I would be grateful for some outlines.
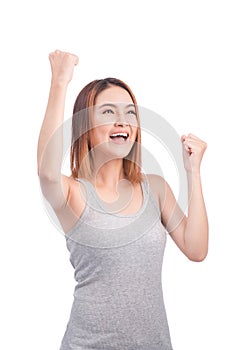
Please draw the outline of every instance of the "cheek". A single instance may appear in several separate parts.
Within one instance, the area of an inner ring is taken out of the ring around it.
[[[91,134],[92,146],[99,144],[103,142],[108,141],[109,137],[109,128],[105,126],[99,126],[101,127],[96,127],[91,130],[90,133]]]
[[[132,137],[135,141],[137,137],[138,128],[137,127],[133,127],[132,130]]]

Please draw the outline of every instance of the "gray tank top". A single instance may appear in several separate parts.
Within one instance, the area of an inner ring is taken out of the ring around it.
[[[74,298],[69,321],[59,350],[172,350],[172,348],[162,292],[161,274],[163,257],[166,241],[166,231],[161,223],[159,207],[152,192],[146,180],[142,181],[143,203],[141,208],[136,214],[124,215],[109,213],[104,207],[93,186],[88,180],[78,179],[86,187],[86,208],[74,228],[65,235],[67,246],[70,253],[70,261],[74,268],[74,276],[77,283],[74,292]]]

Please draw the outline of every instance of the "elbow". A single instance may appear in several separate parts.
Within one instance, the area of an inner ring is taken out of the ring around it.
[[[61,173],[55,174],[56,173],[43,172],[38,169],[38,171],[37,171],[39,179],[41,183],[58,183],[60,181],[61,177]]]
[[[61,177],[61,172],[59,168],[59,171],[53,169],[42,167],[39,163],[37,166],[37,174],[39,178],[40,181],[43,182],[48,183],[52,183],[60,181]]]
[[[187,242],[190,244],[186,245],[185,246],[185,254],[190,261],[195,262],[203,262],[206,258],[208,254],[209,243],[208,242],[208,229],[206,230],[201,232],[199,239],[194,240],[191,242]]]
[[[38,160],[37,165],[37,174],[39,178],[40,181],[51,182],[57,182],[60,180],[61,176],[61,167],[60,167],[56,165],[56,167],[51,161],[49,165],[49,162],[43,163]]]
[[[187,257],[190,261],[195,262],[203,262],[206,258],[208,253],[207,251],[202,253],[196,254],[187,254]]]
[[[203,262],[205,260],[206,256],[201,256],[203,257],[188,257],[189,260],[193,262]]]

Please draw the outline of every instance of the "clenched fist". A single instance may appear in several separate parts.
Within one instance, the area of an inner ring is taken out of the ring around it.
[[[71,80],[72,78],[75,65],[77,65],[79,60],[77,56],[73,54],[56,50],[56,51],[49,54],[49,58],[51,66],[52,74],[52,81],[57,83],[61,83],[68,84]]]
[[[200,170],[200,165],[205,151],[207,147],[207,144],[196,136],[190,133],[191,134],[181,136],[181,140],[183,144],[183,154],[184,164],[186,171],[193,172],[199,172]]]

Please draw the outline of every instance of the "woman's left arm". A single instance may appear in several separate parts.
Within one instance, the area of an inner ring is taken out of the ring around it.
[[[183,146],[183,156],[185,169],[187,173],[188,189],[188,214],[187,216],[181,211],[169,186],[165,181],[163,200],[163,204],[161,209],[162,213],[162,221],[173,239],[178,246],[189,259],[193,261],[203,261],[207,255],[208,249],[208,220],[203,196],[200,171],[200,167],[202,158],[207,146],[205,142],[192,134],[187,136],[183,135],[181,138]]]

